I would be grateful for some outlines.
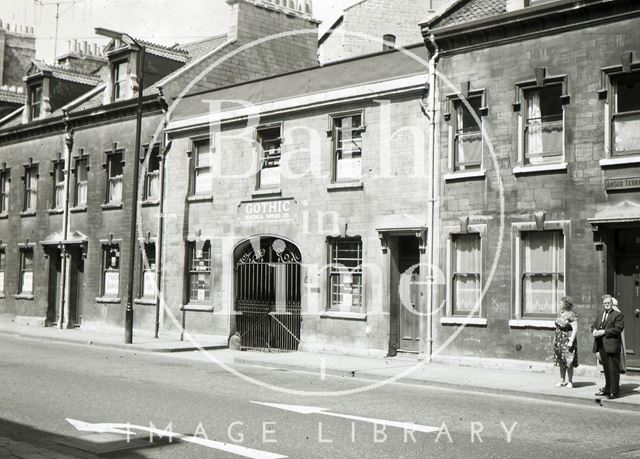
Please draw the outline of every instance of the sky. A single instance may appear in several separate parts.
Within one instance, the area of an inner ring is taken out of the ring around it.
[[[34,27],[36,36],[36,57],[53,63],[56,22],[56,3],[59,3],[57,55],[64,54],[68,47],[68,40],[75,39],[103,45],[107,43],[108,39],[97,37],[93,31],[95,27],[103,27],[127,32],[135,37],[165,45],[188,42],[223,33],[228,29],[228,7],[224,0],[0,0],[0,19],[4,24],[9,23],[13,29],[14,24]],[[326,23],[330,22],[338,16],[345,5],[351,4],[355,0],[313,0],[314,16]]]

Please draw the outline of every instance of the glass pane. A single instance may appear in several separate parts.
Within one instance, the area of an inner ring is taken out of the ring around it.
[[[524,269],[524,273],[547,273],[564,272],[564,238],[561,232],[557,231],[536,231],[522,234],[525,240]]]
[[[122,184],[123,186],[122,176],[113,178],[109,180],[109,203],[117,203],[122,201]]]
[[[109,156],[109,177],[114,178],[112,177],[121,176],[123,172],[122,161],[122,154],[113,154]]]
[[[148,298],[155,298],[155,282],[156,280],[154,271],[145,271],[143,275],[143,297]]]
[[[87,196],[87,183],[85,182],[83,183],[78,183],[77,186],[77,200],[76,204],[80,206],[86,204]]]
[[[342,180],[359,179],[361,175],[362,162],[360,157],[355,158],[350,158],[338,159],[336,167],[336,180]]]
[[[4,281],[5,275],[4,271],[0,271],[0,293],[4,293],[4,286],[5,282]]]
[[[630,113],[632,114],[615,115],[613,121],[613,153],[618,154],[623,154],[634,153],[640,150],[640,113]]]
[[[104,296],[109,297],[118,297],[119,293],[119,271],[106,271],[104,275]]]
[[[547,274],[535,274],[524,278],[522,287],[523,293],[523,310],[525,314],[538,314],[553,315],[557,314],[557,304],[559,300],[564,294],[564,276],[559,276]]]
[[[480,130],[479,125],[472,113],[475,113],[479,120],[479,112],[482,98],[478,96],[467,98],[467,101],[473,111],[470,111],[466,104],[460,100],[456,100],[454,107],[456,111],[456,130],[460,131],[462,130],[466,131],[473,130]]]
[[[33,251],[31,250],[24,250],[23,252],[22,250],[23,265],[23,269],[26,270],[32,270],[33,268]]]
[[[212,191],[212,180],[209,166],[208,168],[197,169],[195,176],[195,193],[208,193]]]
[[[64,186],[63,184],[61,185],[56,185],[55,190],[55,207],[57,208],[61,208],[63,207],[64,199]]]
[[[107,270],[111,269],[112,270],[119,270],[119,261],[120,255],[118,247],[109,247],[105,249],[105,269]]]
[[[279,187],[281,182],[280,167],[269,167],[261,169],[260,174],[260,187],[263,188]]]
[[[483,141],[481,132],[469,132],[467,133],[458,133],[456,136],[456,147],[455,170],[479,169],[482,164]]]
[[[480,279],[479,274],[460,274],[454,276],[453,289],[453,302],[454,312],[461,312],[469,313],[477,307],[476,313],[480,313],[479,301],[481,292],[480,287]]]
[[[616,113],[635,111],[640,110],[640,72],[621,76],[615,78],[616,100]]]
[[[76,162],[76,180],[79,181],[87,181],[87,161],[85,160],[80,160]]]
[[[475,234],[457,236],[454,240],[454,264],[453,271],[459,273],[480,273],[480,236]]]
[[[159,172],[155,172],[148,175],[147,188],[147,199],[155,199],[159,198]]]
[[[33,272],[29,271],[23,271],[22,273],[21,286],[21,292],[19,293],[27,294],[31,294],[33,291]]]

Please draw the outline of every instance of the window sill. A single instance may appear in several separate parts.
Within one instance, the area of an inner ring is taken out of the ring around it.
[[[121,299],[120,298],[108,297],[97,297],[95,301],[98,303],[102,303],[117,304],[121,303]]]
[[[351,181],[349,182],[334,182],[327,185],[327,191],[332,191],[353,190],[361,190],[365,187],[362,181]]]
[[[268,197],[278,197],[282,196],[282,191],[279,187],[278,189],[267,189],[255,190],[250,194],[253,199],[257,198]]]
[[[509,326],[512,328],[527,328],[550,329],[554,329],[556,328],[554,320],[524,319],[514,319],[509,321]]]
[[[87,207],[85,206],[82,206],[78,207],[73,207],[68,210],[72,213],[76,213],[85,212],[87,211]]]
[[[632,165],[636,165],[640,164],[640,156],[636,155],[631,155],[626,157],[612,158],[601,159],[599,162],[600,167],[602,168],[619,166]]]
[[[155,299],[143,298],[136,298],[138,299],[134,299],[134,304],[147,305],[154,305],[156,304],[156,300]]]
[[[34,295],[32,294],[18,294],[14,295],[15,300],[16,299],[25,300],[34,300]]]
[[[566,161],[561,163],[557,163],[537,165],[517,166],[513,168],[513,174],[517,175],[530,174],[542,173],[546,172],[567,171],[567,165]]]
[[[141,202],[141,206],[144,207],[151,207],[158,206],[160,203],[160,201],[156,199],[152,200],[146,200]]]
[[[214,312],[214,310],[213,306],[205,304],[201,304],[189,303],[191,304],[182,305],[180,309],[181,311],[190,312]]]
[[[213,195],[209,194],[205,195],[192,195],[187,197],[187,202],[191,203],[198,202],[212,202],[213,200]]]
[[[440,320],[441,325],[467,325],[482,326],[486,326],[488,322],[486,318],[476,317],[441,317]]]
[[[23,211],[19,213],[20,217],[29,217],[36,216],[36,211]]]
[[[109,210],[122,209],[123,206],[121,202],[119,203],[106,203],[101,205],[101,208],[104,210]]]
[[[59,209],[57,208],[55,209],[50,209],[48,210],[48,214],[51,215],[61,214],[63,213],[63,209]]]
[[[470,179],[476,179],[485,178],[486,174],[485,169],[469,171],[460,171],[444,174],[443,178],[445,182],[460,181]]]
[[[367,314],[365,313],[348,312],[336,311],[326,311],[320,314],[320,318],[325,318],[340,319],[362,321],[367,321]]]
[[[6,213],[2,213],[4,214],[0,214],[0,220],[4,219],[8,219],[8,214]]]

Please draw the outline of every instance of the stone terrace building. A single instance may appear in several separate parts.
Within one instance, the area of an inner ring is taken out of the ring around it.
[[[243,347],[308,350],[369,355],[422,351],[423,316],[414,313],[424,309],[425,291],[420,291],[428,272],[420,269],[426,262],[426,246],[429,223],[425,205],[429,197],[430,172],[423,101],[427,91],[425,67],[426,49],[420,44],[409,50],[417,59],[394,50],[201,93],[183,99],[172,114],[166,133],[172,144],[164,164],[172,179],[166,183],[163,292],[166,306],[190,333],[211,333],[225,337],[237,332]]]
[[[22,79],[31,61],[35,56],[35,35],[32,27],[4,24],[0,20],[0,120],[24,104],[25,97]]]
[[[544,362],[552,362],[552,340],[558,300],[565,295],[573,296],[579,320],[578,339],[583,363],[592,364],[590,326],[597,314],[603,292],[617,296],[626,319],[627,358],[630,366],[640,367],[640,190],[640,137],[638,133],[640,106],[640,3],[616,0],[556,1],[488,0],[460,0],[421,26],[428,48],[437,57],[438,85],[439,200],[439,245],[434,249],[447,281],[437,289],[435,303],[444,305],[434,323],[435,347],[453,339],[435,358],[460,361],[494,358]]]
[[[265,76],[312,66],[317,62],[317,36],[313,34],[293,40],[287,37],[269,41],[261,47],[266,59],[260,62],[239,52],[227,60],[224,66],[208,72],[208,67],[233,50],[262,36],[298,29],[317,28],[317,22],[307,13],[256,0],[228,0],[233,27],[230,33],[182,46],[166,47],[134,39],[127,34],[106,31],[111,40],[104,50],[105,59],[93,59],[99,69],[83,74],[74,63],[75,56],[66,56],[58,67],[34,61],[26,77],[26,100],[22,107],[3,119],[0,130],[0,315],[10,320],[103,330],[122,330],[129,289],[134,289],[134,326],[138,331],[150,333],[160,328],[163,320],[155,290],[160,273],[158,245],[162,155],[165,149],[163,134],[164,115],[174,96],[180,94],[194,75],[204,75],[200,81],[208,87],[248,80],[253,75]],[[129,235],[133,205],[133,164],[137,157],[141,158],[137,241],[131,241]],[[143,91],[141,134],[142,151],[136,152],[136,107],[139,91]],[[135,248],[136,274],[133,285],[128,282],[129,254]],[[141,74],[144,81],[143,88],[138,82]]]

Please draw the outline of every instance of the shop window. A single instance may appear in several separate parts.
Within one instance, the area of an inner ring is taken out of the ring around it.
[[[119,298],[120,288],[120,249],[118,244],[107,244],[102,246],[102,275],[101,296],[104,298]]]
[[[636,72],[613,76],[611,80],[613,92],[611,123],[612,141],[611,150],[613,155],[623,155],[636,154],[640,153],[640,72]]]
[[[145,193],[144,198],[145,200],[154,201],[159,199],[160,195],[160,145],[156,145],[150,150],[145,179],[145,185],[144,189]]]
[[[117,100],[126,97],[126,90],[128,75],[128,61],[123,61],[113,63],[113,72],[112,76],[113,80],[113,96],[114,100]]]
[[[31,120],[36,120],[40,118],[42,110],[42,95],[43,97],[42,89],[42,85],[36,85],[31,87],[29,95],[30,99],[30,112]]]
[[[329,289],[329,308],[336,311],[347,312],[363,312],[363,287],[362,264],[362,243],[360,238],[337,238],[330,240],[329,247],[330,252]]]
[[[9,208],[10,186],[10,169],[5,169],[0,171],[0,215],[7,215]]]
[[[563,106],[561,97],[563,90],[562,84],[546,84],[540,87],[523,88],[523,119],[524,123],[523,130],[524,156],[523,161],[525,165],[534,165],[557,162],[562,162],[564,149]]]
[[[88,180],[88,157],[80,157],[75,160],[74,181],[75,185],[74,204],[77,207],[82,207],[86,206],[87,202]]]
[[[6,261],[6,254],[5,249],[4,247],[0,247],[0,296],[3,296],[5,293],[5,281]]]
[[[465,104],[464,99],[451,99],[452,108],[451,127],[452,135],[450,139],[453,159],[453,171],[463,171],[478,170],[482,168],[483,160],[483,136],[480,121],[483,98],[481,94],[467,96]]]
[[[189,303],[205,302],[210,300],[211,296],[211,245],[209,241],[202,242],[198,241],[189,243],[189,264],[188,283],[189,285],[188,298]]]
[[[64,172],[65,165],[64,161],[55,161],[53,164],[53,169],[52,173],[53,179],[53,209],[62,209],[64,205],[65,195],[64,196],[65,174],[65,170]]]
[[[361,179],[362,171],[362,155],[363,151],[362,136],[364,129],[362,112],[354,114],[334,116],[332,117],[333,149],[333,178],[335,182],[346,181],[356,181]]]
[[[20,258],[20,270],[18,290],[18,294],[25,295],[33,295],[33,285],[34,287],[33,277],[34,259],[33,261],[34,251],[33,247],[24,247],[19,250]]]
[[[192,158],[192,185],[191,193],[194,195],[206,195],[212,193],[212,168],[213,154],[211,150],[211,143],[209,139],[203,140],[193,141]]]
[[[25,166],[24,172],[24,196],[23,211],[28,212],[35,211],[37,203],[38,175],[38,166],[34,164]]]
[[[144,248],[144,252],[141,257],[141,261],[140,265],[141,269],[140,280],[140,298],[152,300],[156,298],[156,245],[153,243],[145,243],[143,247]]]
[[[463,315],[468,316],[473,312],[474,315],[481,315],[481,308],[479,303],[481,296],[482,285],[481,282],[481,239],[479,234],[466,234],[462,235],[453,235],[451,241],[452,246],[451,257],[451,297],[452,311],[453,315]]]
[[[123,154],[121,151],[117,151],[107,154],[106,170],[107,184],[107,189],[106,204],[119,204],[122,202],[123,190]]]
[[[258,180],[258,189],[276,189],[280,187],[281,179],[280,163],[282,151],[281,126],[269,127],[259,128],[257,132],[258,141],[260,146],[260,166]]]
[[[520,266],[518,266],[518,274],[519,280],[518,285],[521,301],[522,317],[554,317],[557,313],[557,305],[560,298],[565,295],[565,244],[563,231],[558,230],[551,230],[547,231],[524,231],[520,233]]]

